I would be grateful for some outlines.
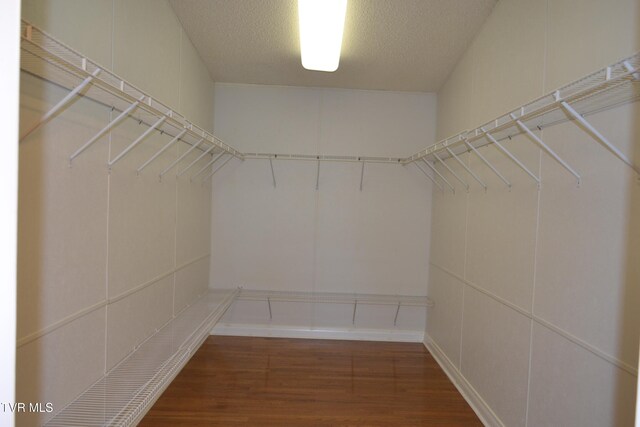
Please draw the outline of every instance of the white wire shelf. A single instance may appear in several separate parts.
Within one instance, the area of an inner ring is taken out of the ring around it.
[[[432,306],[432,302],[427,296],[397,295],[369,294],[347,293],[309,292],[285,291],[269,291],[241,289],[236,298],[238,300],[270,301],[287,302],[322,303],[351,304],[376,305],[386,305],[421,306],[428,307]]]
[[[587,116],[627,103],[637,101],[640,97],[640,52],[586,76],[504,114],[474,129],[460,133],[436,143],[402,161],[406,164],[422,161],[440,162],[447,158],[454,158],[464,153],[471,152],[477,153],[477,149],[486,145],[493,144],[510,157],[534,179],[540,183],[539,179],[499,143],[525,133],[544,150],[580,181],[580,175],[574,169],[547,146],[534,132],[562,122],[572,121],[586,129],[590,135],[636,172],[640,174],[640,169],[611,143],[586,120]],[[499,173],[486,159],[482,159],[485,164]],[[505,184],[510,185],[502,175],[501,177]]]
[[[400,164],[404,158],[392,157],[357,156],[321,155],[293,154],[261,153],[244,153],[244,159],[260,159],[283,160],[314,161],[340,162],[373,163],[383,163]]]
[[[208,292],[145,341],[132,353],[44,425],[52,427],[86,426],[132,426],[137,424],[210,333],[212,329],[233,301],[240,290]]]
[[[506,141],[518,135],[525,134],[580,182],[581,174],[543,142],[534,131],[570,120],[578,124],[613,154],[639,174],[640,168],[586,120],[588,116],[624,103],[637,101],[640,97],[640,53],[617,62],[508,112],[470,131],[465,131],[430,146],[408,157],[343,156],[320,154],[315,155],[276,153],[242,153],[189,121],[183,116],[131,84],[25,21],[21,28],[21,68],[27,72],[52,82],[71,91],[65,97],[26,132],[21,139],[50,120],[76,96],[85,96],[110,107],[120,114],[100,132],[70,156],[70,163],[105,134],[123,118],[130,117],[149,127],[144,133],[108,163],[109,168],[135,148],[149,133],[155,131],[171,135],[173,139],[137,169],[138,174],[171,145],[179,141],[191,146],[189,152],[196,149],[201,151],[200,159],[209,153],[211,159],[204,167],[191,175],[191,179],[204,174],[203,181],[211,177],[232,158],[269,160],[274,188],[276,181],[273,160],[298,160],[315,161],[317,165],[316,190],[320,187],[320,162],[357,162],[362,164],[360,191],[363,186],[364,167],[365,163],[385,163],[403,165],[414,163],[443,191],[445,186],[455,192],[455,186],[436,170],[432,163],[438,162],[450,169],[444,160],[452,157],[461,163],[469,175],[486,190],[488,186],[457,157],[464,153],[475,153],[509,188],[512,184],[500,171],[478,152],[478,148],[491,144],[497,147],[540,185],[540,178],[509,152]],[[186,153],[160,173],[160,178],[186,157]],[[463,178],[452,172],[454,176],[468,191],[471,185]],[[212,166],[225,154],[230,155],[216,167]],[[433,175],[421,168],[423,164],[432,169]],[[194,162],[177,174],[183,174],[193,166]]]
[[[401,307],[433,307],[433,302],[426,296],[304,292],[246,290],[239,288],[234,290],[224,289],[210,291],[184,310],[136,348],[132,353],[52,418],[45,426],[50,427],[81,426],[85,427],[112,426],[132,426],[138,423],[169,384],[200,346],[220,319],[235,300],[265,301],[271,315],[271,302],[292,302],[350,304],[354,305],[353,317],[355,322],[357,305],[390,305],[397,306],[394,325]]]
[[[315,304],[319,303],[342,304],[353,305],[352,324],[356,324],[357,309],[359,305],[390,305],[396,307],[395,315],[393,319],[393,326],[397,325],[398,316],[402,307],[434,307],[434,302],[426,296],[370,294],[346,293],[309,292],[287,291],[278,291],[246,290],[241,288],[236,300],[255,301],[262,301],[266,303],[268,308],[269,318],[273,320],[272,302],[310,303]]]
[[[47,34],[43,31],[23,20],[21,26],[21,66],[22,70],[71,91],[65,98],[21,136],[21,140],[51,119],[76,96],[83,96],[109,107],[114,111],[120,112],[120,119],[112,121],[91,143],[71,154],[70,161],[72,161],[122,119],[129,117],[147,125],[150,129],[169,135],[182,142],[199,148],[203,153],[209,146],[239,159],[243,159],[242,153],[191,122],[187,118],[130,83],[78,52]],[[113,165],[119,158],[110,161],[109,166]],[[136,141],[131,148],[141,141]],[[121,155],[127,155],[128,150]]]

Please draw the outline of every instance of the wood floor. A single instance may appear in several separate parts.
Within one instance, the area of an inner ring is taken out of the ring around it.
[[[202,346],[144,418],[140,426],[390,426],[481,426],[480,421],[422,344],[234,337],[212,336]]]

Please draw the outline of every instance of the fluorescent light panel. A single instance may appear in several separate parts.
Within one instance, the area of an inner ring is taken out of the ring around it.
[[[330,72],[336,71],[339,65],[340,55],[346,11],[347,0],[298,0],[298,7],[300,34],[301,56],[302,65],[305,69]]]

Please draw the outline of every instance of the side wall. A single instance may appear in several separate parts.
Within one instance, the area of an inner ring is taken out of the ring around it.
[[[209,268],[210,187],[189,183],[188,176],[158,180],[157,173],[186,148],[181,146],[169,150],[138,177],[134,170],[169,140],[167,136],[154,133],[109,172],[105,164],[146,129],[129,118],[75,160],[70,168],[67,157],[119,113],[87,99],[79,99],[20,144],[17,395],[18,402],[51,402],[57,412],[131,352],[138,345],[207,289]],[[23,1],[23,17],[190,118],[205,129],[212,130],[213,86],[205,67],[166,1],[91,0]],[[24,131],[68,91],[22,72],[20,129]],[[19,425],[38,425],[52,415],[20,414]]]
[[[20,15],[20,1],[13,0],[3,3],[3,11],[0,17],[0,39],[4,40],[0,47],[0,53],[3,59],[0,69],[1,80],[0,85],[0,93],[3,93],[3,100],[0,104],[0,124],[7,134],[0,159],[0,198],[3,202],[3,208],[0,215],[0,345],[3,349],[0,355],[0,402],[15,402],[15,359],[16,353],[14,345],[16,337],[16,292],[17,216],[18,164],[18,155],[17,140],[18,136],[19,36],[20,29],[18,19]],[[10,427],[15,425],[14,414],[9,411],[1,411],[0,416],[0,424]]]
[[[316,187],[318,172],[316,161],[275,160],[273,164],[276,182],[274,189],[269,160],[233,161],[213,177],[211,278],[213,286],[224,288],[242,286],[248,289],[294,291],[424,295],[427,281],[429,240],[430,183],[415,169],[392,164],[366,163],[362,188],[360,192],[361,164],[323,162],[320,166],[318,191]],[[217,84],[215,91],[215,123],[217,136],[234,142],[244,152],[385,156],[409,155],[434,141],[436,97],[432,94],[227,84]],[[273,304],[273,324],[352,327],[353,306],[345,305],[313,309],[306,304]],[[393,327],[395,306],[359,307],[355,326],[375,328]],[[255,323],[270,322],[266,303],[252,304],[235,304],[224,320]],[[424,310],[403,309],[399,316],[410,316],[412,328],[423,331]]]
[[[540,174],[543,182],[540,190],[528,176],[492,146],[481,150],[514,184],[511,192],[475,157],[465,156],[465,161],[490,184],[486,193],[475,185],[469,193],[460,190],[454,195],[434,192],[429,293],[436,306],[428,312],[427,345],[447,358],[451,374],[470,386],[506,426],[620,426],[633,424],[640,312],[640,182],[634,174],[589,135],[571,122],[538,131],[538,135],[583,175],[583,184],[577,189],[574,178],[524,136],[505,143],[531,170]],[[545,1],[501,0],[438,94],[438,137],[442,138],[476,126],[560,86],[640,50],[640,4],[635,0],[551,0]],[[634,103],[589,116],[589,121],[639,165],[640,106]],[[460,174],[461,167],[449,162]]]

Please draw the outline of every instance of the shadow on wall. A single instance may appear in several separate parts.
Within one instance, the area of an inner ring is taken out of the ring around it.
[[[622,303],[625,308],[620,315],[620,321],[623,325],[620,330],[619,342],[624,344],[624,340],[638,333],[640,298],[640,252],[640,175],[632,174],[629,191],[630,196],[627,200],[627,216],[628,222],[626,226],[626,259],[624,263],[624,272],[625,286],[623,294],[624,301],[631,301],[631,303]],[[640,168],[640,128],[640,101],[636,101],[632,107],[629,133],[632,137],[631,148],[629,155],[636,167]],[[619,406],[626,404],[634,406],[635,396],[624,396],[618,395],[623,391],[621,373],[618,369],[618,383],[616,401]],[[638,339],[630,341],[636,344],[636,353],[638,346]],[[640,79],[634,84],[640,87]],[[617,419],[616,425],[622,425]],[[623,411],[619,410],[615,412],[619,414]],[[625,401],[631,398],[631,402]],[[640,22],[640,15],[637,21]],[[636,359],[636,369],[638,364]]]
[[[38,151],[31,156],[27,165],[25,151],[29,149],[28,144],[33,143],[39,132],[36,132],[20,143],[19,156],[18,222],[17,299],[17,340],[21,339],[22,331],[26,329],[24,318],[28,315],[30,324],[39,325],[43,324],[42,311],[44,290],[42,288],[43,278],[41,265],[36,261],[43,259],[44,213],[41,209],[33,209],[33,205],[40,205],[43,198],[44,184],[44,164],[42,152]],[[43,373],[42,364],[43,352],[41,339],[23,346],[29,346],[30,357],[21,357],[21,346],[17,347],[16,362],[16,401],[23,402],[25,396],[32,396],[32,390],[41,390]],[[19,134],[23,135],[45,113],[32,106],[24,105],[27,96],[24,92],[25,73],[21,71],[20,113]],[[24,421],[25,415],[18,414],[15,419],[19,425]],[[29,307],[29,314],[23,312],[23,307]]]
[[[625,278],[624,301],[633,301],[624,305],[625,309],[621,314],[622,327],[619,342],[623,343],[625,338],[638,333],[638,325],[639,320],[638,309],[640,305],[640,209],[640,175],[632,174],[627,209],[628,224],[626,226],[626,257],[624,269]],[[630,124],[629,135],[631,135],[629,157],[637,168],[640,168],[640,100],[633,103]],[[617,405],[629,404],[635,408],[635,400],[639,396],[619,396],[623,389],[621,373],[618,369],[617,388],[618,394],[616,398]],[[636,25],[636,46],[640,45],[640,26]],[[635,9],[639,12],[635,22],[640,22],[640,8]],[[636,345],[635,351],[638,352],[638,340],[632,340]],[[640,79],[633,84],[640,88]],[[616,425],[621,425],[620,420],[616,419]],[[620,414],[622,410],[617,410],[615,414]],[[639,361],[636,359],[636,369]],[[631,402],[624,401],[631,398]],[[638,378],[636,373],[636,384]]]
[[[99,304],[105,301],[107,175],[104,168],[108,153],[108,139],[104,138],[89,151],[82,160],[69,167],[69,154],[109,122],[110,109],[78,95],[49,120],[20,143],[19,154],[18,258],[18,335],[16,389],[17,401],[27,403],[53,403],[55,413],[97,379],[104,371],[104,325],[104,308]],[[22,71],[20,98],[20,130],[21,136],[70,91]],[[20,413],[17,418],[20,426],[40,425],[53,414],[46,412]],[[41,73],[47,75],[52,71],[46,67]]]
[[[631,322],[636,322],[640,323],[636,312],[640,304],[640,254],[637,252],[640,248],[632,246],[634,241],[640,242],[640,191],[631,191],[631,200],[629,200],[629,213],[627,217],[629,219],[628,230],[635,234],[635,240],[631,237],[627,242],[626,276],[625,299],[628,297],[633,298],[633,304],[626,306],[631,308],[632,313],[627,312],[623,313],[623,321],[625,326],[622,329],[623,336],[630,336],[626,329],[631,329],[634,333],[638,333],[638,328],[633,328]],[[640,100],[634,104],[630,133],[633,137],[631,144],[630,156],[637,169],[640,169],[640,129]],[[636,46],[640,45],[640,25],[636,25]],[[640,175],[634,175],[635,181],[630,185],[640,188]],[[638,378],[636,375],[636,393],[638,392]],[[636,425],[640,424],[640,420],[635,420]],[[640,79],[635,84],[640,87]],[[638,342],[634,341],[637,347],[639,346]],[[636,362],[636,369],[640,364]],[[635,399],[639,399],[637,395],[634,395]]]

